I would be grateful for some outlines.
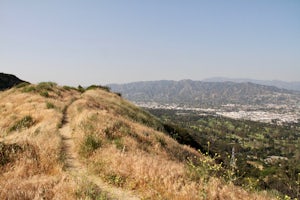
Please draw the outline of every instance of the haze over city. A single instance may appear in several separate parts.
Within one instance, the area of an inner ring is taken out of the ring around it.
[[[294,0],[286,1],[280,0],[230,1],[134,1],[33,1],[1,0],[0,5],[0,51],[1,71],[13,74],[31,82],[52,81],[66,85],[81,85],[116,83],[151,80],[177,80],[186,79],[201,80],[206,78],[219,76],[233,78],[249,78],[269,80],[300,81],[300,1]]]

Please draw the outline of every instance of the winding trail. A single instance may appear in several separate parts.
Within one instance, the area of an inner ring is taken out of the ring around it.
[[[62,126],[59,130],[59,134],[61,135],[62,139],[62,152],[65,156],[65,165],[64,167],[65,171],[76,177],[83,178],[95,184],[103,191],[107,193],[109,198],[115,199],[128,200],[139,200],[140,198],[130,192],[110,185],[104,182],[101,178],[94,175],[88,173],[87,168],[79,161],[78,156],[76,152],[74,140],[72,135],[72,131],[70,126],[68,114],[68,109],[72,104],[71,102],[66,108],[63,113]]]

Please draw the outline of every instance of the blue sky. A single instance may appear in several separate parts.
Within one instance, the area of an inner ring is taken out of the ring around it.
[[[300,0],[294,0],[195,0],[108,0],[104,1],[88,0],[0,0],[0,72],[11,73],[31,82],[54,81],[63,85],[82,85],[116,83],[121,83],[146,80],[174,80],[187,79],[200,80],[206,78],[220,76],[234,78],[249,78],[271,80],[300,81]]]

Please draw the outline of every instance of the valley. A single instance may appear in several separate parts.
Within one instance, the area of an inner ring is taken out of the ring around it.
[[[248,105],[230,104],[222,105],[216,108],[215,107],[209,108],[199,108],[195,107],[183,106],[176,104],[160,104],[153,102],[133,102],[137,105],[144,108],[155,109],[160,109],[182,111],[192,111],[198,113],[199,116],[211,115],[214,116],[222,116],[234,119],[239,119],[256,121],[268,123],[284,124],[287,123],[300,123],[300,107],[293,105],[284,105],[268,104],[264,106],[256,105]]]
[[[280,192],[290,196],[299,198],[300,162],[300,123],[287,124],[280,124],[256,122],[251,120],[244,120],[227,118],[220,115],[199,115],[198,111],[190,110],[161,109],[147,108],[148,111],[162,120],[165,124],[165,128],[172,137],[181,143],[190,145],[198,149],[214,158],[226,168],[232,172],[231,176],[227,178],[232,180],[237,185],[246,185],[252,189],[262,190],[266,189]]]

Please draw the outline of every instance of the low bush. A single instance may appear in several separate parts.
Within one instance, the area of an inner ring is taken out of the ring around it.
[[[63,90],[64,89],[68,91],[73,90],[77,90],[77,88],[68,86],[63,86]]]
[[[85,199],[106,200],[111,199],[107,196],[109,195],[105,192],[101,191],[101,189],[94,184],[86,181],[85,182],[81,184],[77,191],[76,190],[75,194],[78,199]]]
[[[102,145],[100,138],[99,140],[96,136],[89,134],[91,135],[87,135],[84,140],[82,144],[81,145],[80,150],[80,154],[84,156],[87,156],[100,147],[101,147],[101,143]]]
[[[188,169],[188,175],[191,180],[196,181],[201,181],[206,183],[208,182],[210,178],[215,177],[222,171],[222,167],[221,164],[218,164],[215,162],[217,158],[217,156],[213,158],[207,156],[202,160],[196,161],[196,162],[191,159],[188,159],[187,165]]]
[[[80,84],[77,89],[78,91],[82,93],[86,91],[85,90]]]
[[[12,161],[15,159],[14,156],[14,154],[18,154],[17,153],[22,151],[22,147],[16,144],[5,144],[0,142],[0,166],[3,166]]]
[[[39,94],[44,97],[48,98],[49,97],[49,93],[46,91],[41,91]]]
[[[111,173],[106,175],[105,178],[105,180],[111,184],[115,185],[119,187],[122,187],[126,182],[126,178],[118,174],[111,172]]]
[[[27,93],[36,91],[36,88],[35,87],[31,85],[26,85],[28,86],[23,87],[22,92],[23,92]]]
[[[36,87],[38,91],[44,91],[42,90],[49,91],[53,91],[53,87],[56,87],[57,85],[56,83],[52,82],[42,82],[40,83],[36,86]]]
[[[57,107],[52,103],[50,102],[46,102],[46,108],[49,109],[53,109]]]
[[[31,84],[27,82],[23,82],[21,83],[16,85],[15,87],[18,88],[22,88]]]
[[[28,115],[24,117],[20,120],[15,123],[9,130],[10,132],[14,131],[18,131],[24,129],[24,128],[28,128],[30,127],[35,123],[32,117]]]

